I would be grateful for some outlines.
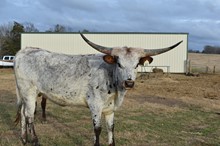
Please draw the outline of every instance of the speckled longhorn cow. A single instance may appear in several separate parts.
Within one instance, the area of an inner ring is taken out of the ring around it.
[[[109,146],[115,146],[114,135],[114,112],[122,103],[127,90],[133,88],[138,66],[148,60],[151,64],[152,60],[151,56],[160,54],[168,51],[178,46],[182,41],[170,47],[159,49],[146,49],[127,47],[117,47],[111,48],[98,45],[90,41],[81,33],[81,36],[91,47],[105,54],[103,55],[66,55],[57,53],[53,53],[39,48],[28,47],[18,52],[16,56],[14,69],[15,69],[16,84],[17,90],[18,110],[17,121],[21,121],[21,138],[24,145],[28,142],[27,135],[31,134],[31,141],[33,145],[38,146],[39,144],[37,136],[34,129],[34,115],[36,98],[40,95],[60,105],[66,106],[81,105],[89,108],[91,112],[95,136],[94,145],[99,146],[99,138],[101,131],[101,115],[103,114],[105,117],[108,135],[108,142]]]

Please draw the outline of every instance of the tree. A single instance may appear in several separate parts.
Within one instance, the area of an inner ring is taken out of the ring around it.
[[[55,24],[54,32],[65,32],[66,31],[65,26],[64,26],[57,24],[56,26]]]
[[[86,29],[82,29],[84,30],[81,32],[87,33],[90,31]]]
[[[24,32],[24,28],[23,25],[17,22],[14,22],[13,27],[11,31],[9,31],[9,34],[2,40],[3,42],[2,44],[1,55],[14,55],[16,54],[19,49],[20,51],[21,41],[21,33]]]
[[[35,27],[33,23],[27,22],[25,23],[24,24],[24,31],[27,32],[39,32],[39,30]]]
[[[202,52],[202,53],[211,54],[220,54],[220,47],[215,46],[211,46],[207,45],[208,46],[205,46],[203,51]]]
[[[188,53],[200,53],[200,51],[198,50],[194,50],[190,49],[189,48]]]
[[[53,27],[55,28],[51,28],[45,32],[66,32],[66,27],[62,25],[58,24],[57,24]]]
[[[12,38],[11,32],[13,28],[13,23],[10,23],[6,24],[2,24],[0,27],[0,56],[2,56],[6,54],[8,54],[6,50],[4,48],[5,43],[8,42],[9,39]]]
[[[0,28],[0,56],[7,55],[12,55],[16,54],[19,49],[20,49],[21,35],[22,32],[39,32],[37,28],[32,23],[28,22],[24,23],[24,25],[21,24],[17,22],[9,22],[11,23],[1,25]]]
[[[0,27],[0,39],[5,37],[9,36],[11,31],[13,28],[13,23],[9,23],[7,24],[2,24]]]

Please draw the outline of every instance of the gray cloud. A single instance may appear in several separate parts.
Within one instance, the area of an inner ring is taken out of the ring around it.
[[[203,49],[204,45],[216,45],[220,46],[220,1],[218,0],[162,0],[149,0],[145,1],[141,0],[90,0],[56,0],[58,1],[50,0],[1,0],[0,18],[0,22],[5,23],[12,21],[17,21],[22,23],[27,22],[34,23],[36,27],[43,31],[51,27],[56,24],[61,24],[73,28],[77,31],[83,29],[87,29],[91,31],[101,31],[140,32],[185,32],[189,33],[189,49]]]

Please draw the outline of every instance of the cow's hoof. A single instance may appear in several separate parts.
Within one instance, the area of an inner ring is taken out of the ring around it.
[[[33,141],[32,144],[34,146],[40,146],[39,142],[37,141]]]
[[[27,144],[27,140],[26,139],[21,137],[20,139],[21,139],[23,145],[26,145]]]
[[[100,146],[100,144],[99,143],[95,143],[94,146]]]

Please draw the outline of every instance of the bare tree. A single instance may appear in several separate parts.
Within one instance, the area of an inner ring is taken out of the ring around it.
[[[7,28],[9,27],[2,27],[3,28],[1,34],[1,48],[0,55],[15,55],[18,50],[20,49],[20,45],[21,41],[20,42],[21,36],[20,34],[24,32],[24,28],[23,25],[17,22],[14,22],[11,29],[10,26],[9,29],[4,29]]]
[[[66,27],[62,25],[58,24],[57,24],[52,28],[51,28],[45,32],[66,32]]]
[[[27,22],[23,24],[24,26],[24,31],[27,32],[39,32],[39,30],[35,27],[33,23]]]
[[[13,28],[13,23],[11,22],[7,23],[9,24],[4,24],[0,25],[0,57],[4,51],[3,50],[3,44],[6,43],[4,42],[10,38],[12,38],[12,36],[11,32]]]
[[[11,22],[7,23],[9,24],[4,24],[0,25],[0,37],[10,36],[10,33],[13,28],[13,23]]]

